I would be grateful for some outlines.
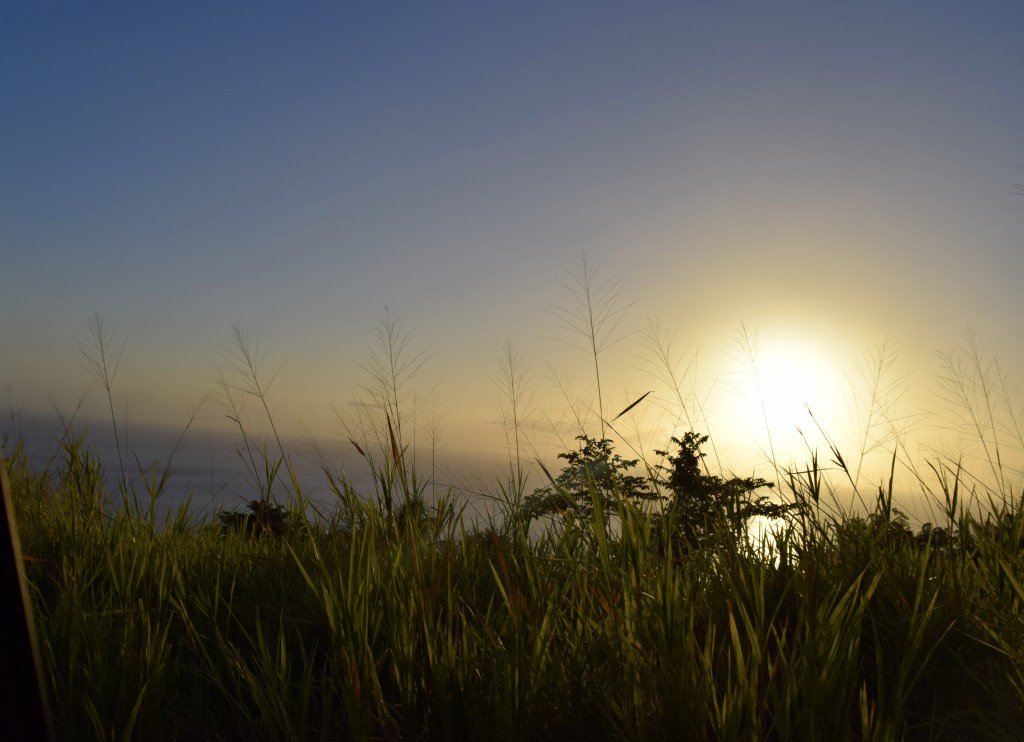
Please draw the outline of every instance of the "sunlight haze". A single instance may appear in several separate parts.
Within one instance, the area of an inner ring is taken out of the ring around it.
[[[890,462],[955,449],[986,469],[978,427],[1002,433],[1014,477],[1020,478],[1020,402],[1012,395],[1023,374],[1024,199],[1011,184],[1024,181],[1024,6],[1015,3],[773,4],[708,3],[316,4],[183,2],[158,6],[8,4],[0,12],[0,122],[1,380],[14,410],[71,413],[83,397],[85,413],[109,421],[109,399],[81,362],[97,314],[123,351],[112,394],[118,419],[182,428],[197,409],[198,429],[231,430],[216,375],[236,350],[231,329],[239,326],[260,352],[270,411],[283,432],[345,444],[366,388],[375,329],[392,317],[417,365],[403,396],[417,446],[501,456],[509,441],[499,358],[507,340],[516,351],[528,396],[522,412],[523,457],[551,460],[580,432],[601,433],[589,339],[561,325],[585,268],[609,286],[610,330],[598,355],[606,422],[647,392],[651,394],[607,431],[619,450],[651,455],[690,427],[713,436],[712,465],[777,479],[773,466],[805,466],[814,451],[828,464],[832,443],[864,468],[859,487],[868,494],[889,476]],[[1009,405],[979,424],[959,415],[957,393],[942,381],[972,337],[1003,376]],[[882,345],[888,350],[881,395],[871,396]],[[898,481],[918,493],[920,473],[901,468]],[[263,427],[262,407],[250,401],[244,412]]]

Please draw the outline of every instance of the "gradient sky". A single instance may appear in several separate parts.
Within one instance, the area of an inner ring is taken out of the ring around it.
[[[118,380],[135,419],[180,423],[213,382],[234,322],[261,338],[271,365],[283,364],[269,400],[282,427],[333,434],[331,405],[344,411],[356,394],[371,328],[388,308],[430,357],[418,380],[443,414],[445,444],[457,449],[500,446],[499,405],[493,381],[500,349],[510,339],[535,374],[537,418],[563,416],[565,404],[546,377],[549,363],[561,369],[584,397],[592,387],[588,356],[569,347],[549,308],[568,304],[563,282],[584,250],[605,278],[622,281],[623,339],[602,354],[606,407],[620,409],[647,390],[655,391],[634,426],[669,431],[659,412],[673,397],[648,374],[640,331],[653,316],[682,350],[700,348],[694,390],[716,435],[750,453],[766,449],[764,413],[781,440],[808,421],[800,407],[810,401],[831,431],[842,429],[848,375],[888,334],[898,350],[899,374],[909,373],[908,414],[938,411],[919,391],[937,374],[935,352],[954,348],[973,327],[1015,379],[1024,368],[1024,213],[1005,183],[1024,180],[1024,4],[1006,3],[280,3],[178,2],[158,4],[5,4],[0,13],[0,249],[0,376],[17,408],[72,406],[90,382],[75,360],[75,341],[95,311],[127,342]],[[736,337],[742,322],[756,337],[765,407],[749,393],[750,363]],[[792,411],[769,409],[789,394]]]

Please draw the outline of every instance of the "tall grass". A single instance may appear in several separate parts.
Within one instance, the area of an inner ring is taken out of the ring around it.
[[[1024,523],[1019,499],[983,521],[961,510],[955,531],[964,538],[939,544],[903,529],[882,503],[868,517],[803,515],[814,527],[778,525],[772,542],[753,543],[728,529],[716,534],[713,548],[678,554],[659,540],[648,514],[620,500],[621,525],[613,538],[600,519],[531,537],[525,528],[469,527],[446,502],[399,517],[340,484],[345,506],[330,518],[312,520],[294,503],[291,518],[302,526],[262,537],[176,519],[161,527],[130,509],[115,508],[101,486],[101,465],[84,438],[72,438],[53,472],[30,472],[21,446],[9,441],[7,452],[56,726],[62,739],[850,739],[1016,739],[1024,722],[1024,590],[1022,583]],[[396,445],[394,467],[404,466]]]
[[[410,336],[389,312],[375,329],[363,397],[339,420],[348,443],[373,472],[372,491],[360,492],[322,456],[322,470],[338,506],[331,511],[311,509],[279,436],[274,456],[256,444],[242,419],[245,402],[255,400],[273,431],[262,352],[239,328],[220,378],[225,412],[240,430],[243,452],[259,490],[250,515],[195,522],[186,508],[159,523],[153,514],[167,474],[144,481],[145,508],[123,473],[115,493],[104,488],[103,461],[72,423],[43,471],[30,469],[22,441],[4,440],[54,722],[60,739],[219,740],[452,739],[936,740],[1019,739],[1024,717],[1024,498],[1008,456],[1022,429],[1010,385],[976,342],[947,360],[947,392],[979,412],[964,419],[992,477],[973,476],[977,464],[937,454],[915,462],[887,405],[889,346],[879,350],[859,452],[848,458],[826,434],[831,464],[811,450],[805,466],[772,465],[795,508],[793,517],[768,524],[757,538],[730,526],[708,533],[700,548],[683,548],[671,537],[671,518],[591,479],[593,517],[539,528],[524,515],[526,419],[533,414],[531,377],[522,359],[506,344],[499,371],[509,443],[509,482],[498,489],[505,506],[489,520],[464,518],[465,501],[454,488],[424,497],[434,477],[416,465],[421,399],[409,385],[426,359],[410,347]],[[598,415],[605,431],[598,361],[621,317],[618,305],[593,283],[592,264],[583,262],[574,318],[595,362]],[[915,533],[894,498],[896,466],[911,473],[942,516]],[[695,428],[704,418],[700,406],[687,405],[670,340],[653,325],[648,340],[679,403],[678,419]],[[873,494],[861,483],[863,459],[878,448],[890,456],[890,478]],[[857,512],[841,505],[837,481],[849,484],[864,504]],[[112,410],[113,362],[95,365]],[[647,463],[651,491],[666,491],[659,466]],[[97,344],[107,349],[111,340],[97,319]]]
[[[566,305],[549,308],[560,329],[567,335],[560,339],[590,355],[593,365],[597,414],[602,438],[606,438],[606,422],[602,384],[600,356],[623,337],[617,330],[632,304],[621,300],[623,281],[618,278],[602,279],[596,261],[584,252],[577,256],[575,270],[570,270],[568,280],[560,283],[566,298]]]

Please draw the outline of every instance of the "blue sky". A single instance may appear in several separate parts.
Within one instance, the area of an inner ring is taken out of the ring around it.
[[[561,285],[582,250],[598,263],[601,276],[623,280],[624,338],[604,353],[606,407],[619,408],[654,386],[636,330],[654,316],[685,347],[700,347],[699,378],[691,384],[723,438],[764,450],[762,409],[743,391],[739,323],[756,330],[766,384],[775,367],[809,369],[805,389],[832,373],[843,386],[854,365],[888,334],[898,347],[902,373],[933,377],[936,352],[952,347],[973,326],[1013,372],[1024,370],[1019,318],[1024,315],[1024,214],[1004,184],[1024,178],[1024,54],[1020,42],[1024,8],[1019,3],[419,3],[7,4],[0,13],[0,231],[4,284],[0,299],[1,379],[20,408],[74,405],[90,381],[75,360],[75,341],[95,311],[127,342],[118,380],[134,419],[178,422],[213,383],[234,323],[261,337],[272,365],[282,364],[271,398],[283,427],[334,433],[332,407],[343,411],[358,394],[369,330],[388,308],[429,355],[418,381],[445,414],[445,436],[456,449],[500,445],[495,359],[507,338],[534,370],[538,406],[549,419],[564,415],[565,401],[545,378],[553,365],[593,401],[589,358],[567,346],[547,308],[567,303]],[[839,391],[813,400],[830,425],[843,425]],[[636,427],[664,432],[672,427],[651,410]],[[790,431],[801,414],[781,412],[772,425]],[[912,409],[933,411],[923,396]],[[667,409],[672,395],[654,390]]]

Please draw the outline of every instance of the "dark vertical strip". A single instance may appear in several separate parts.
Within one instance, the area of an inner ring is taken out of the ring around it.
[[[9,739],[52,742],[54,737],[47,706],[45,688],[36,640],[31,605],[24,573],[20,544],[15,523],[13,499],[5,460],[0,453],[0,492],[3,508],[3,517],[0,526],[0,628],[0,712],[0,728]]]

